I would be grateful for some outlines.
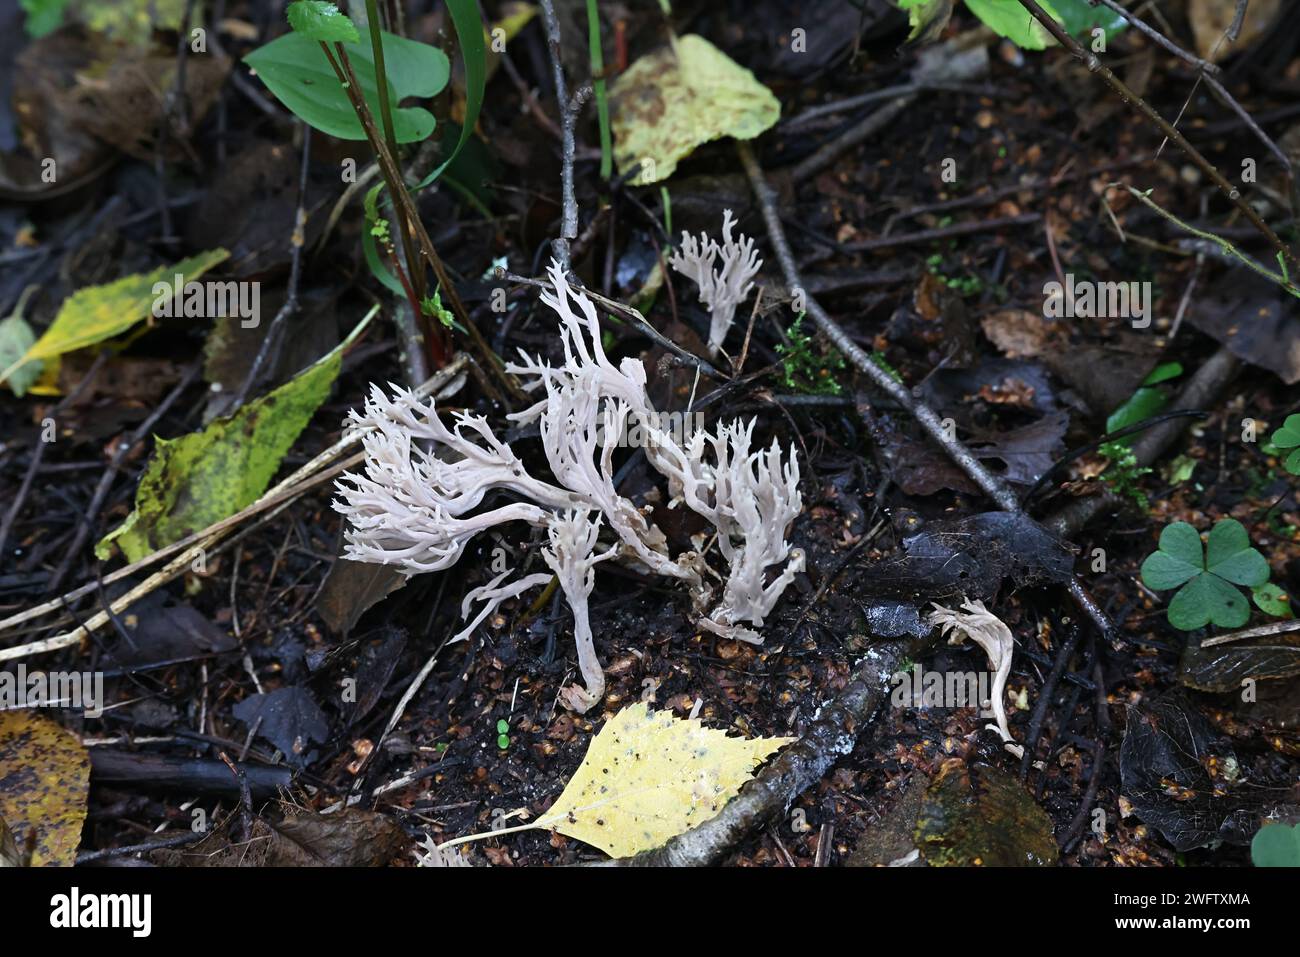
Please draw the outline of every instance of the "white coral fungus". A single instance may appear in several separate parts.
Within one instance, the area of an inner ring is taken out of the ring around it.
[[[732,240],[732,211],[726,208],[723,215],[722,233],[723,241],[719,243],[702,232],[698,240],[684,231],[680,250],[673,251],[669,261],[673,269],[695,282],[699,289],[699,301],[707,306],[711,317],[708,347],[711,354],[717,354],[733,322],[736,308],[749,294],[762,263],[755,249],[753,240],[741,234],[737,240]],[[720,260],[721,267],[715,270],[714,263]]]
[[[751,451],[753,422],[735,422],[682,437],[667,428],[648,397],[644,365],[632,357],[615,364],[604,353],[595,305],[584,293],[572,289],[556,263],[548,270],[553,287],[540,298],[559,315],[564,362],[559,367],[525,353],[507,368],[541,395],[533,406],[510,417],[519,424],[537,423],[552,481],[535,478],[481,416],[456,412],[450,429],[437,417],[433,401],[422,401],[405,389],[372,386],[363,411],[350,413],[351,426],[364,429],[364,472],[342,476],[334,508],[346,517],[346,558],[399,566],[409,575],[454,566],[469,541],[482,530],[517,520],[545,530],[549,541],[542,553],[573,610],[580,668],[586,687],[565,688],[563,702],[584,712],[603,696],[604,677],[596,657],[587,610],[596,563],[613,558],[686,584],[702,627],[726,637],[759,642],[756,631],[805,562],[801,552],[791,548],[785,534],[802,509],[797,460],[774,440],[768,448]],[[722,577],[694,550],[672,555],[662,530],[615,486],[613,457],[619,438],[628,435],[629,423],[643,436],[647,462],[667,478],[672,507],[686,506],[714,525],[718,550],[727,565],[721,596],[715,601],[711,580]],[[503,575],[471,594],[488,606],[463,633],[467,634],[493,607],[544,577],[536,575],[502,586]],[[603,526],[613,534],[613,545],[598,551],[596,543]],[[489,492],[504,495],[503,503],[481,507]],[[766,571],[778,567],[770,583]]]
[[[1023,756],[1023,748],[1015,743],[1009,729],[1004,703],[1006,683],[1010,672],[1015,643],[1014,638],[1008,626],[988,610],[980,600],[964,601],[961,611],[950,609],[936,604],[928,619],[931,626],[940,628],[942,634],[949,636],[949,644],[956,645],[968,637],[983,648],[995,673],[991,691],[991,705],[997,724],[987,726],[999,733],[1007,750],[1019,757]]]

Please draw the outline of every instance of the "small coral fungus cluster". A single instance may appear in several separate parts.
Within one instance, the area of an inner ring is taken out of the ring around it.
[[[574,685],[563,692],[565,705],[582,712],[602,698],[605,681],[594,648],[587,607],[598,563],[613,559],[685,584],[700,626],[720,635],[755,642],[761,640],[749,626],[760,627],[804,562],[785,536],[802,507],[797,461],[775,441],[766,449],[751,450],[753,422],[735,422],[683,436],[672,433],[649,400],[643,363],[628,357],[615,366],[604,353],[595,305],[551,264],[552,289],[540,297],[558,315],[565,362],[557,367],[523,353],[509,368],[540,396],[533,406],[510,417],[521,426],[537,422],[550,476],[535,478],[481,416],[457,412],[448,426],[438,418],[433,404],[401,389],[373,386],[362,413],[351,413],[352,426],[366,429],[364,473],[343,476],[334,507],[347,518],[348,559],[398,565],[408,574],[446,569],[458,562],[468,541],[481,531],[516,520],[546,530],[543,555],[573,611],[579,661],[585,688]],[[689,508],[711,523],[725,572],[715,571],[698,551],[671,554],[665,536],[644,511],[618,492],[613,459],[619,441],[635,425],[649,464],[666,478],[673,506]],[[466,596],[465,609],[476,599],[488,603],[475,624],[505,599],[551,579],[536,573],[503,585],[509,571]],[[482,506],[492,492],[492,507]]]

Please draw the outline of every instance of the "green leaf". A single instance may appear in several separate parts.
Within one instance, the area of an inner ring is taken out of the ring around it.
[[[1270,572],[1268,564],[1262,554],[1250,546],[1248,532],[1236,519],[1223,519],[1215,524],[1208,537],[1206,567],[1208,571],[1235,584],[1251,587],[1262,584],[1268,580]]]
[[[1099,5],[1095,6],[1084,0],[1053,0],[1058,17],[1069,34],[1078,37],[1089,33],[1098,26],[1102,29],[1107,40],[1127,27],[1127,22],[1120,14]]]
[[[1056,42],[1042,25],[1038,23],[1018,0],[966,0],[966,5],[980,20],[997,34],[1006,38],[1024,49],[1041,50]],[[1052,6],[1044,0],[1040,0],[1040,5],[1050,16],[1059,21],[1060,17]]]
[[[1245,624],[1249,617],[1249,605],[1242,593],[1218,576],[1208,573],[1201,573],[1190,581],[1175,595],[1168,608],[1167,616],[1170,623],[1179,630],[1190,631],[1200,628],[1211,622],[1220,627],[1235,628]]]
[[[898,7],[908,12],[910,29],[907,42],[920,44],[932,42],[940,36],[951,18],[954,6],[954,0],[899,0]]]
[[[1284,468],[1289,472],[1293,474],[1300,474],[1300,449],[1297,449],[1288,455],[1284,463]]]
[[[1143,381],[1142,386],[1152,386],[1176,378],[1183,373],[1183,366],[1177,361],[1159,364]]]
[[[1194,567],[1199,571],[1205,568],[1204,551],[1199,533],[1193,526],[1185,522],[1174,522],[1164,528],[1159,538],[1159,550]]]
[[[29,37],[36,39],[46,36],[61,25],[68,0],[19,0],[19,4],[26,14],[25,29]]]
[[[314,41],[323,42],[357,42],[360,38],[356,27],[348,17],[339,10],[335,4],[324,0],[296,0],[287,7],[287,19],[292,29]]]
[[[647,185],[667,179],[675,171],[678,161],[691,154],[699,145],[726,136],[748,141],[774,126],[780,115],[780,102],[749,70],[741,66],[707,40],[694,34],[680,37],[674,46],[665,46],[638,59],[612,83],[610,91],[615,158],[620,170],[626,173],[634,167],[641,168],[629,185]]]
[[[1300,826],[1276,822],[1270,822],[1263,825],[1255,835],[1251,843],[1251,862],[1257,867],[1300,867]]]
[[[466,103],[465,117],[455,146],[444,162],[436,168],[415,187],[417,191],[430,185],[451,165],[470,138],[477,123],[485,92],[487,66],[483,27],[477,5],[474,0],[447,0],[447,5],[457,36],[458,42],[465,65]]]
[[[240,408],[233,416],[214,420],[205,429],[173,440],[160,439],[137,489],[134,509],[123,524],[102,539],[94,550],[101,559],[109,557],[115,544],[131,562],[220,521],[252,503],[265,492],[281,461],[327,395],[340,367],[343,351],[369,323],[373,310],[341,345],[290,381],[261,398]]]
[[[1201,568],[1185,562],[1163,551],[1155,551],[1143,562],[1140,572],[1143,583],[1152,590],[1165,590],[1178,587],[1202,572]]]
[[[1288,416],[1282,427],[1275,431],[1271,438],[1272,444],[1282,449],[1300,446],[1300,414]]]
[[[1252,596],[1257,607],[1270,616],[1288,619],[1293,617],[1288,594],[1278,586],[1271,583],[1265,583],[1252,589]]]
[[[319,43],[300,33],[288,33],[248,54],[245,59],[276,97],[297,116],[319,131],[346,140],[365,140],[365,134],[345,92]],[[419,142],[431,135],[436,124],[432,115],[421,107],[395,107],[405,97],[433,97],[445,87],[451,71],[446,56],[435,47],[383,32],[382,37],[396,139],[400,143]],[[358,40],[343,45],[373,115],[379,115],[376,75],[368,30],[358,30]]]
[[[0,370],[12,369],[5,381],[16,396],[22,397],[39,376],[43,364],[41,360],[24,360],[25,356],[36,340],[35,334],[25,319],[16,313],[0,321]]]
[[[0,366],[0,382],[19,368],[35,359],[49,359],[102,341],[126,331],[162,304],[164,295],[169,301],[173,295],[175,276],[182,276],[181,286],[194,280],[229,256],[225,249],[213,249],[170,266],[161,267],[149,273],[128,276],[104,285],[82,288],[66,299],[53,323],[17,362]]]
[[[1127,400],[1108,417],[1106,425],[1108,435],[1146,420],[1162,411],[1167,402],[1165,395],[1158,389],[1144,386],[1137,389],[1131,397]],[[1137,436],[1128,436],[1115,441],[1125,445],[1131,445]]]

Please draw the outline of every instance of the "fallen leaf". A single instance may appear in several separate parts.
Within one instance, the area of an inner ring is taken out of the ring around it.
[[[0,321],[0,370],[13,369],[5,381],[16,396],[22,397],[37,379],[43,366],[40,360],[25,361],[24,357],[35,341],[35,334],[22,315],[14,314]]]
[[[36,835],[31,865],[73,866],[85,818],[90,768],[88,752],[75,736],[50,719],[27,711],[0,712],[0,815],[12,830],[16,846],[25,845],[31,832]]]
[[[172,286],[176,275],[183,275],[185,283],[191,282],[228,257],[225,249],[215,249],[172,265],[160,267],[150,273],[127,276],[108,284],[83,288],[74,293],[65,301],[51,326],[16,362],[0,371],[0,380],[4,380],[18,368],[36,359],[49,359],[105,340],[125,331],[150,314],[151,308],[158,297],[154,290],[155,284],[162,283]]]
[[[1130,708],[1120,755],[1121,788],[1140,820],[1157,829],[1176,850],[1185,851],[1220,841],[1235,844],[1248,844],[1263,818],[1278,807],[1287,807],[1288,789],[1269,787],[1267,781],[1239,779],[1227,769],[1239,767],[1230,742],[1213,728],[1179,688]]]
[[[1238,358],[1272,372],[1290,386],[1300,382],[1300,303],[1268,281],[1253,274],[1234,271],[1208,287],[1197,298],[1186,316],[1192,325],[1224,345]]]
[[[1041,354],[1051,339],[1054,328],[1041,314],[1022,309],[1006,309],[988,315],[981,322],[982,329],[991,342],[1009,359],[1032,358]]]
[[[958,519],[929,521],[917,533],[903,539],[903,554],[873,564],[859,585],[859,598],[933,602],[991,598],[1007,577],[1018,587],[1070,580],[1075,558],[1061,542],[1026,515],[990,511]]]
[[[630,185],[646,185],[668,179],[676,169],[677,162],[702,144],[726,136],[749,140],[768,130],[780,117],[780,104],[776,97],[747,70],[699,35],[685,35],[672,44],[639,58],[612,85],[610,91],[615,158],[621,172],[642,166]]]
[[[309,690],[301,686],[282,688],[270,692],[251,695],[234,706],[232,714],[251,729],[256,728],[257,735],[277,747],[290,765],[301,768],[309,764],[314,754],[313,743],[322,743],[329,738],[329,723]]]
[[[668,711],[650,711],[645,703],[637,702],[612,716],[592,741],[584,759],[563,792],[545,815],[511,830],[550,829],[599,848],[614,858],[631,856],[656,847],[715,816],[751,777],[755,767],[795,738],[729,738],[723,730],[706,728],[699,720],[678,718]]]
[[[372,867],[387,865],[401,855],[409,840],[400,825],[388,815],[353,807],[328,815],[287,807],[282,820],[272,821],[260,817],[255,820],[250,838],[234,841],[230,833],[231,824],[240,817],[232,814],[200,842],[184,849],[154,851],[153,862],[161,866],[216,867]]]
[[[1181,683],[1197,690],[1223,693],[1240,691],[1244,680],[1276,680],[1300,674],[1300,632],[1287,632],[1202,648],[1191,640],[1184,649],[1178,676]]]
[[[343,351],[367,325],[373,310],[337,348],[282,386],[263,397],[242,407],[232,417],[216,419],[203,430],[172,440],[160,439],[137,489],[134,509],[122,525],[108,534],[96,545],[95,552],[102,560],[109,557],[115,544],[132,562],[227,517],[252,503],[265,491],[290,447],[328,394],[341,365]]]
[[[915,842],[926,862],[933,866],[1046,866],[1054,864],[1059,853],[1050,818],[1014,777],[989,765],[967,763],[963,758],[946,760],[936,780],[929,786],[917,818]]]

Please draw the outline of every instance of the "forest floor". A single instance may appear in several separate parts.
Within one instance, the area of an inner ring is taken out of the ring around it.
[[[1005,749],[978,709],[891,700],[855,729],[852,750],[723,858],[737,866],[874,866],[905,858],[923,832],[957,864],[1034,853],[1067,865],[1249,865],[1249,843],[1265,816],[1295,816],[1300,796],[1300,639],[1296,631],[1201,648],[1234,628],[1177,629],[1139,570],[1169,524],[1239,520],[1281,595],[1271,616],[1251,602],[1248,628],[1289,622],[1285,596],[1300,593],[1300,481],[1270,437],[1298,407],[1300,312],[1296,299],[1132,194],[1276,267],[1274,249],[1196,163],[1065,50],[1024,51],[984,31],[969,76],[895,93],[907,101],[860,143],[844,138],[891,99],[852,99],[907,84],[925,48],[905,46],[906,16],[882,4],[809,4],[807,51],[791,50],[798,4],[677,4],[675,32],[704,36],[776,94],[783,119],[749,145],[775,197],[804,288],[790,288],[735,140],[702,144],[663,182],[633,187],[624,168],[603,181],[594,100],[580,110],[573,170],[578,227],[570,268],[586,287],[638,308],[682,352],[705,357],[709,317],[691,282],[665,267],[681,232],[716,234],[727,209],[765,261],[712,380],[624,320],[605,323],[606,352],[642,361],[659,409],[702,408],[707,425],[752,416],[760,448],[776,438],[799,457],[804,508],[787,535],[807,560],[753,645],[700,630],[681,589],[628,567],[602,564],[589,603],[607,686],[599,706],[576,715],[558,697],[577,674],[571,610],[558,595],[507,601],[466,641],[453,644],[464,594],[510,565],[536,561],[541,537],[513,524],[474,539],[454,569],[402,579],[387,568],[345,561],[332,481],[240,522],[218,548],[65,647],[2,664],[105,676],[104,714],[49,712],[87,750],[90,773],[75,850],[82,861],[136,854],[161,864],[286,862],[282,847],[253,839],[294,821],[324,863],[413,864],[412,847],[539,818],[559,796],[607,718],[638,700],[739,736],[796,737],[850,682],[869,650],[923,624],[932,607],[980,598],[1017,641],[1004,699],[1024,762]],[[374,303],[381,313],[346,350],[331,390],[279,463],[277,481],[331,447],[373,383],[417,385],[396,313],[404,307],[366,268],[361,190],[344,205],[340,167],[369,165],[365,144],[313,133],[300,197],[304,129],[237,59],[283,30],[281,15],[232,0],[210,32],[230,62],[194,54],[184,126],[129,73],[107,73],[95,136],[73,135],[82,115],[58,98],[75,64],[103,58],[102,38],[76,25],[34,41],[12,24],[3,43],[39,70],[14,76],[12,94],[54,97],[39,116],[0,103],[8,156],[49,143],[72,187],[48,190],[7,163],[0,219],[0,316],[22,312],[39,337],[71,294],[221,247],[231,252],[211,276],[260,284],[261,323],[155,318],[114,339],[65,355],[33,392],[0,396],[0,619],[90,585],[45,615],[0,632],[0,651],[70,631],[146,580],[156,566],[105,582],[126,559],[96,556],[93,545],[127,519],[157,442],[195,432],[285,383],[339,344]],[[418,212],[486,349],[560,356],[553,315],[516,276],[543,278],[563,217],[561,124],[542,17],[530,17],[493,60],[482,111],[456,176],[417,194]],[[1243,120],[1213,97],[1194,66],[1129,28],[1111,37],[1104,61],[1240,189],[1292,249],[1298,240],[1286,172]],[[1282,151],[1300,160],[1300,21],[1294,8],[1223,57],[1221,81]],[[809,296],[1021,500],[1020,517],[1002,511],[893,398],[800,315],[800,296]],[[1044,317],[1046,287],[1071,282],[1133,281],[1151,292],[1149,327],[1115,316]],[[576,839],[539,828],[471,844],[474,864],[563,865],[604,857]],[[520,407],[480,365],[437,404],[484,415],[527,463],[546,463],[535,433],[513,432],[504,415]],[[656,5],[600,4],[609,77],[667,40]],[[1147,470],[1098,445],[1139,389],[1148,404],[1121,426],[1179,409]],[[641,460],[622,487],[681,550],[705,527],[665,504],[663,482]],[[574,90],[590,81],[585,5],[558,3],[563,65]],[[944,675],[987,672],[986,654],[969,642],[932,645],[907,668]],[[451,33],[441,4],[413,3],[405,34],[438,45]],[[1160,3],[1175,42],[1195,46],[1183,3]],[[389,735],[382,734],[412,677],[433,657],[433,668]],[[462,73],[432,112],[464,117]],[[1066,588],[1074,579],[1113,627],[1106,635]],[[941,39],[971,35],[981,24],[961,7]],[[149,55],[175,59],[176,31],[156,31]],[[504,23],[521,5],[484,3],[486,21]],[[1010,780],[1040,811],[998,797]],[[472,350],[463,329],[447,334],[448,353]],[[301,200],[304,245],[290,242]]]

